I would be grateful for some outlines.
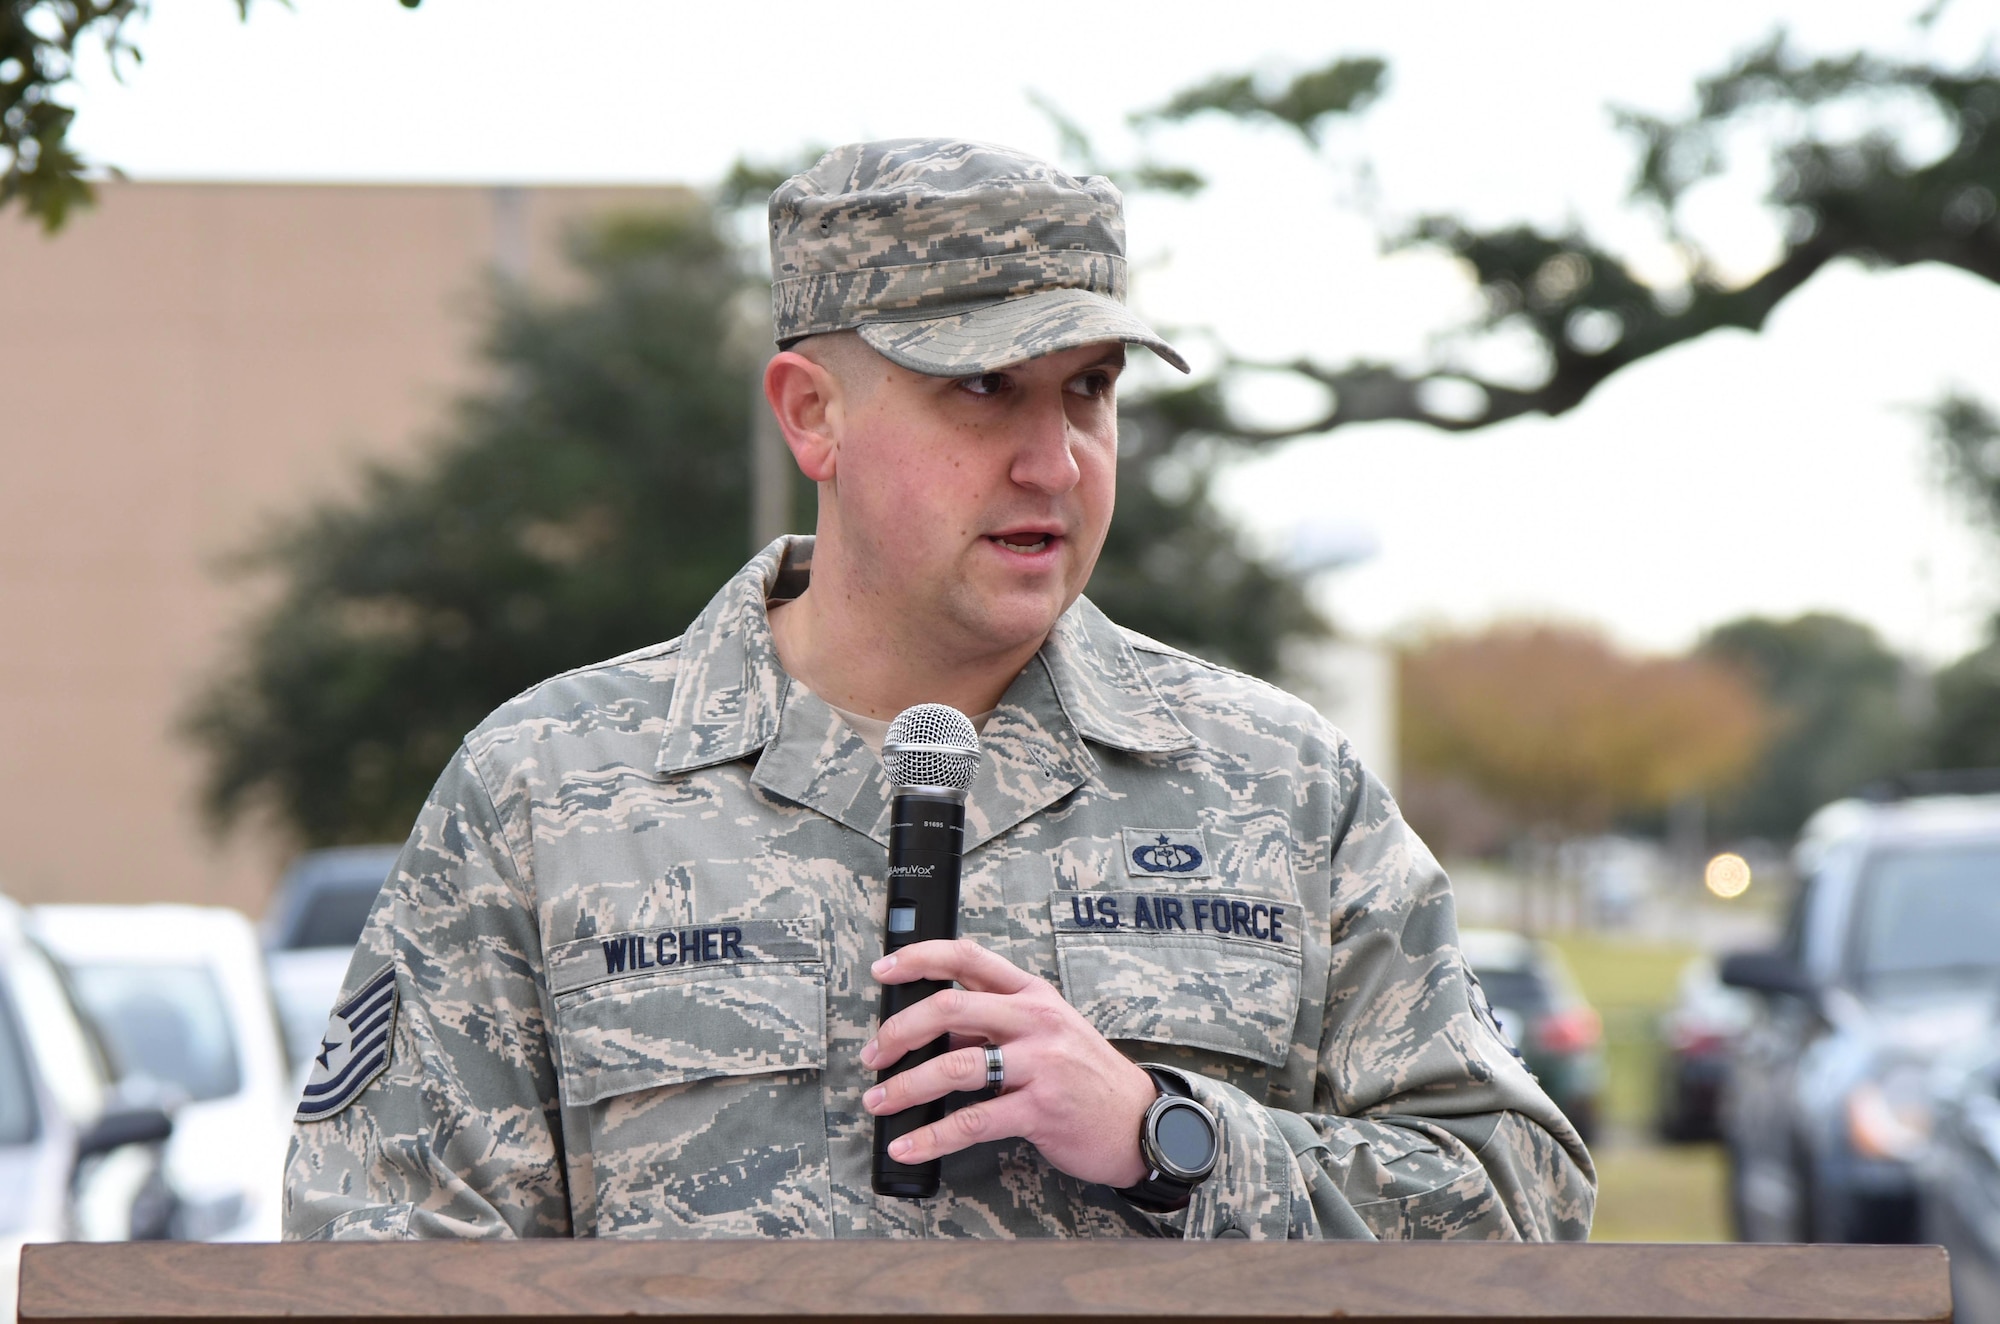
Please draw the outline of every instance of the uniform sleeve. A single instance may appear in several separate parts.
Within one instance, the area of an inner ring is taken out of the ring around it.
[[[1334,838],[1331,966],[1312,1113],[1268,1108],[1223,1081],[1192,1077],[1197,1095],[1218,1118],[1222,1151],[1215,1171],[1169,1224],[1187,1237],[1582,1240],[1588,1235],[1595,1196],[1595,1167],[1576,1132],[1500,1036],[1458,950],[1454,910],[1448,879],[1383,788],[1348,755],[1342,779],[1354,789]]]
[[[345,999],[393,974],[395,1000],[385,1069],[341,1107],[295,1125],[287,1160],[283,1212],[285,1239],[499,1238],[570,1233],[553,1067],[540,982],[541,946],[527,877],[471,752],[462,747],[432,793],[369,919],[346,980]],[[348,1030],[336,1018],[329,1040]]]

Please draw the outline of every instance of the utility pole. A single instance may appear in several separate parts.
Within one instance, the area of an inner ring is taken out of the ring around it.
[[[748,441],[751,461],[750,541],[752,553],[760,550],[778,537],[791,531],[790,482],[791,455],[763,392],[763,372],[760,367],[751,383],[751,423]]]

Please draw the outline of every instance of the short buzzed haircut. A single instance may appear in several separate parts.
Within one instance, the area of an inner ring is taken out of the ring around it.
[[[797,341],[790,348],[834,375],[844,390],[857,398],[864,398],[892,366],[863,340],[855,329],[848,329],[809,336]]]

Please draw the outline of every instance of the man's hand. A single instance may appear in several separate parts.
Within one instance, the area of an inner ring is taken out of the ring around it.
[[[999,1044],[1003,1052],[1005,1086],[1000,1096],[972,1104],[893,1143],[890,1154],[900,1163],[921,1163],[981,1142],[1017,1136],[1030,1140],[1055,1167],[1082,1180],[1120,1187],[1136,1184],[1146,1175],[1137,1140],[1142,1117],[1158,1093],[1150,1076],[1118,1052],[1050,985],[968,939],[915,943],[877,961],[872,971],[884,984],[926,979],[959,983],[886,1020],[861,1053],[863,1064],[879,1071],[943,1033],[952,1035],[953,1050],[868,1090],[864,1102],[871,1114],[890,1114],[952,1092],[983,1089],[986,1076],[984,1043]]]

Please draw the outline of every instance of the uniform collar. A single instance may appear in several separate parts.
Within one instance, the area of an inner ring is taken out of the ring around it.
[[[766,601],[779,586],[782,573],[788,579],[809,568],[812,538],[787,535],[763,548],[716,594],[683,634],[680,664],[667,714],[666,734],[655,768],[665,774],[681,773],[740,759],[764,746],[776,732],[790,678],[779,665],[766,608]]]
[[[670,775],[742,759],[762,750],[753,780],[777,794],[806,805],[886,843],[887,784],[878,761],[830,707],[790,678],[779,665],[766,608],[767,599],[796,597],[809,576],[813,538],[788,535],[760,551],[712,600],[686,632],[657,770]],[[1136,753],[1168,753],[1189,748],[1196,742],[1148,678],[1125,635],[1085,598],[1079,598],[1058,622],[1048,641],[1011,685],[982,736],[982,764],[968,801],[968,848],[1005,831],[1092,778],[1097,766],[1089,744]]]
[[[1191,748],[1197,742],[1152,683],[1123,630],[1108,619],[1087,597],[1080,597],[1060,619],[1038,656],[1047,668],[1056,693],[1076,731],[1095,744],[1134,753],[1172,753]]]

